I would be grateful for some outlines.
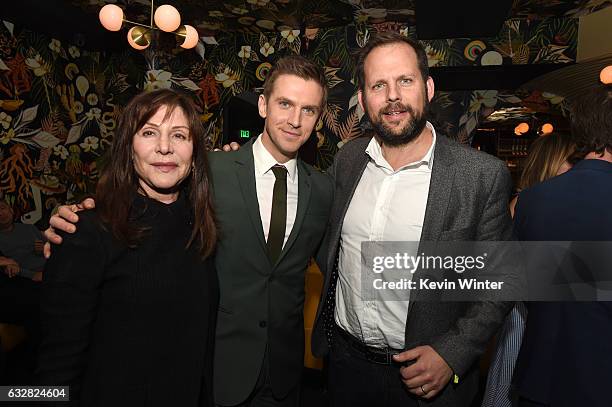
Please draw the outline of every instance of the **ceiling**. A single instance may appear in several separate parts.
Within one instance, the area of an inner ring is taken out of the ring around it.
[[[241,31],[265,31],[289,29],[316,28],[345,25],[350,22],[375,24],[389,21],[396,22],[418,22],[416,15],[420,18],[426,14],[438,19],[450,16],[449,20],[459,23],[477,21],[481,26],[500,19],[515,18],[540,19],[551,16],[562,16],[575,17],[592,12],[612,4],[610,1],[560,0],[473,0],[469,2],[461,1],[371,0],[173,0],[157,0],[158,5],[165,3],[172,4],[182,12],[185,19],[204,33],[211,34],[222,30]],[[115,3],[123,7],[131,18],[144,23],[149,21],[151,1],[147,0],[65,0],[88,14],[97,14],[101,5],[107,3]],[[439,32],[445,29],[445,25],[435,24],[434,29]],[[450,38],[445,35],[434,38]],[[444,15],[440,15],[440,10],[445,10]]]
[[[522,88],[528,90],[546,89],[548,91],[557,95],[572,99],[583,93],[584,89],[592,86],[592,78],[597,78],[600,72],[603,68],[612,64],[612,53],[578,63],[569,65],[537,77],[524,84]]]
[[[174,5],[181,13],[184,23],[196,26],[201,36],[211,36],[227,31],[253,32],[343,26],[350,23],[373,25],[388,22],[408,23],[416,26],[419,39],[433,39],[481,37],[492,36],[497,33],[503,21],[509,18],[538,19],[554,16],[578,17],[612,5],[612,0],[473,0],[469,2],[434,0],[203,0],[158,0],[156,6],[165,3]],[[122,35],[102,31],[96,16],[103,5],[113,3],[123,8],[127,19],[144,23],[149,23],[151,2],[147,0],[21,0],[3,4],[0,17],[26,26],[35,31],[47,33],[71,40],[76,33],[93,48],[124,46]]]

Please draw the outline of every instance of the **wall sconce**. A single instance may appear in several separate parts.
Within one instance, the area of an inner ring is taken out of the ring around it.
[[[612,65],[607,66],[601,70],[600,75],[600,80],[602,83],[607,85],[612,84]]]
[[[187,49],[193,48],[197,45],[199,38],[197,30],[193,27],[189,25],[181,25],[181,18],[180,14],[176,8],[170,5],[161,5],[154,12],[154,2],[151,0],[151,20],[149,25],[146,25],[124,19],[124,14],[121,8],[113,4],[107,4],[99,11],[99,19],[104,28],[110,31],[118,31],[122,28],[123,22],[128,23],[134,26],[128,31],[127,36],[128,43],[134,48],[138,50],[144,50],[151,44],[153,31],[157,30],[172,33],[176,36],[180,47]]]
[[[524,134],[528,132],[530,128],[528,124],[529,123],[523,122],[521,123],[515,127],[515,134],[519,136]]]
[[[540,135],[547,135],[553,132],[554,128],[552,124],[548,123],[546,123],[542,125],[540,129]]]

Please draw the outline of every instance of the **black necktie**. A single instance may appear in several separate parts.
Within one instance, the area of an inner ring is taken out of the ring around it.
[[[270,223],[267,244],[268,256],[272,264],[275,264],[282,250],[285,236],[287,211],[287,171],[285,167],[280,165],[275,165],[272,170],[276,178],[274,185]]]

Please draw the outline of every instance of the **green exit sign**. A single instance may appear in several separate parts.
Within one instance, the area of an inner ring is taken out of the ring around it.
[[[250,138],[250,131],[248,130],[240,130],[240,138]]]

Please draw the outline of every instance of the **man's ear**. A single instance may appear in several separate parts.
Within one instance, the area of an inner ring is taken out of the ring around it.
[[[267,115],[267,101],[264,95],[263,94],[259,96],[258,101],[258,111],[260,116],[265,119]]]
[[[363,99],[363,95],[362,90],[358,90],[358,102],[362,109],[362,111],[365,111]]]
[[[434,81],[433,81],[432,77],[428,77],[426,84],[427,92],[427,96],[430,103],[434,95],[435,89]]]

